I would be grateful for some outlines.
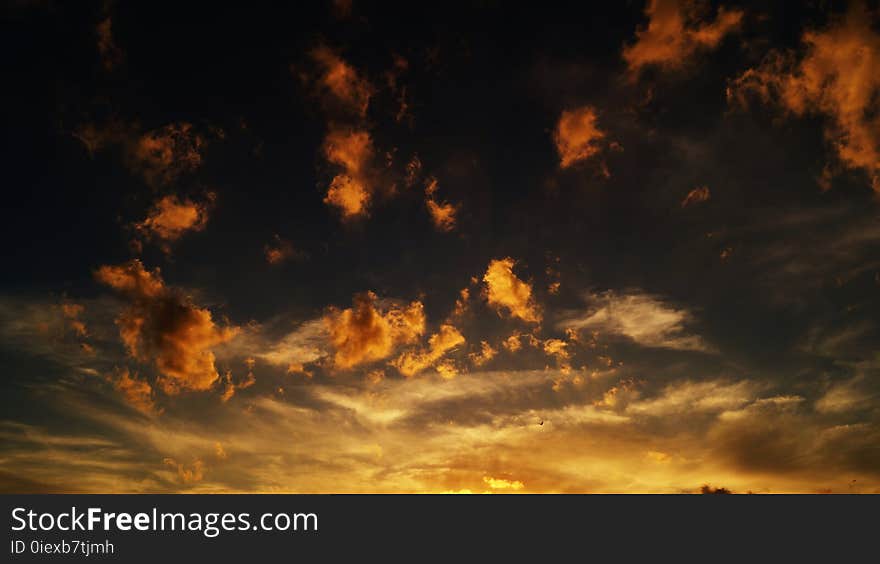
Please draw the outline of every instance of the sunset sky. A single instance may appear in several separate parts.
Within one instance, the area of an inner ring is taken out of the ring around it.
[[[880,9],[875,2],[804,2],[802,7],[764,2],[635,1],[606,3],[412,2],[209,3],[18,0],[4,8],[4,274],[0,283],[0,438],[0,492],[493,492],[497,493],[880,492]]]

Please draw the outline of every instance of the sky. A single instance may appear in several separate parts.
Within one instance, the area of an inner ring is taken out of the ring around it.
[[[4,274],[0,283],[0,492],[605,493],[880,493],[880,13],[876,2],[805,2],[796,8],[781,3],[654,0],[592,4],[329,2],[266,4],[16,1],[4,8]]]

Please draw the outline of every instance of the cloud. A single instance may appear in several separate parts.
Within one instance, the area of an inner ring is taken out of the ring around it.
[[[324,154],[328,162],[341,168],[342,172],[336,175],[331,182],[324,200],[326,204],[337,207],[342,215],[343,221],[366,216],[373,196],[374,183],[369,170],[370,163],[374,156],[374,149],[369,131],[338,128],[329,131],[324,142]]]
[[[425,317],[423,307],[420,301],[413,301],[406,307],[393,304],[381,304],[373,292],[355,295],[352,308],[341,310],[331,308],[324,318],[329,334],[329,340],[335,352],[333,358],[336,368],[347,369],[362,364],[384,359],[391,355],[398,346],[413,343],[425,332]]]
[[[694,318],[688,310],[675,308],[652,296],[638,292],[620,293],[609,291],[587,296],[591,306],[585,315],[567,318],[558,323],[559,328],[586,329],[596,330],[601,333],[624,336],[643,346],[680,350],[709,351],[710,349],[699,336],[689,334],[684,326]]]
[[[331,49],[325,46],[320,46],[312,50],[311,57],[320,70],[316,81],[330,111],[340,110],[354,114],[362,118],[366,116],[370,100],[374,90],[370,83],[358,74],[356,70]]]
[[[802,37],[802,54],[772,50],[760,65],[750,69],[729,83],[727,94],[729,102],[745,106],[752,97],[764,103],[775,103],[792,116],[819,115],[825,118],[825,138],[834,149],[841,165],[847,168],[865,171],[874,190],[880,193],[880,75],[877,71],[877,61],[880,57],[880,35],[872,28],[870,15],[862,3],[854,2],[844,18],[835,20],[825,29],[806,31]],[[820,182],[829,187],[831,171],[827,169]]]
[[[833,384],[825,392],[815,403],[815,409],[820,413],[828,414],[845,413],[870,407],[875,396],[862,385],[862,378],[858,376],[850,380]]]
[[[432,335],[429,340],[427,349],[416,352],[405,352],[392,363],[404,376],[411,377],[436,364],[446,353],[465,343],[465,338],[455,327],[449,324],[442,324],[439,332]],[[448,376],[454,368],[446,365],[443,368]]]
[[[127,367],[115,369],[113,374],[108,375],[107,379],[111,382],[115,390],[122,396],[126,403],[138,411],[146,415],[152,415],[158,413],[154,398],[154,392],[150,383],[138,377],[137,373],[132,374]]]
[[[681,202],[681,207],[683,208],[705,202],[709,200],[711,196],[710,189],[706,186],[701,186],[691,190]]]
[[[142,133],[138,124],[127,124],[117,120],[111,120],[104,124],[84,123],[77,127],[73,134],[86,148],[91,156],[113,145],[121,146],[124,157],[124,164],[129,171],[142,177],[147,184],[153,187],[172,185],[182,175],[191,173],[200,168],[203,163],[204,152],[208,144],[208,137],[196,131],[192,124],[185,122],[172,123],[156,129]]]
[[[493,489],[501,489],[520,490],[525,487],[522,481],[514,481],[501,478],[494,478],[486,475],[483,479],[486,485]]]
[[[249,388],[257,382],[253,370],[256,363],[255,358],[249,357],[245,359],[245,365],[247,369],[246,375],[238,380],[234,379],[231,371],[227,371],[225,378],[225,387],[220,399],[224,402],[229,401],[238,391]]]
[[[101,63],[107,71],[111,71],[117,67],[123,62],[125,57],[124,53],[116,44],[113,36],[112,27],[112,18],[108,17],[96,25],[97,47],[101,59]]]
[[[625,406],[626,413],[646,416],[661,417],[679,414],[692,414],[701,412],[716,413],[738,409],[755,401],[760,390],[760,386],[750,381],[729,382],[721,380],[714,381],[683,381],[669,384],[654,398],[631,401]]]
[[[436,193],[438,189],[438,183],[435,178],[431,178],[428,183],[425,189],[425,203],[430,215],[433,225],[438,231],[449,232],[455,228],[456,224],[456,217],[458,210],[458,206],[445,202],[438,202],[436,198]]]
[[[280,237],[279,235],[275,234],[271,242],[266,244],[263,249],[265,258],[268,264],[275,266],[283,263],[289,260],[296,259],[306,258],[306,254],[294,248],[293,244],[289,241]]]
[[[527,322],[537,323],[541,321],[541,314],[533,299],[533,290],[530,284],[519,279],[513,272],[514,261],[511,257],[491,261],[483,277],[488,304],[498,309],[504,309],[512,316]]]
[[[716,17],[711,22],[706,19],[699,3],[687,0],[650,0],[644,11],[649,21],[647,26],[636,31],[636,40],[633,44],[624,46],[622,54],[631,77],[635,78],[645,67],[656,66],[669,71],[680,70],[692,62],[694,57],[698,52],[714,48],[719,45],[726,35],[738,29],[743,19],[743,12],[719,7]]]
[[[125,264],[100,267],[95,273],[96,280],[118,291],[128,302],[128,306],[116,320],[120,335],[131,357],[141,362],[154,363],[161,375],[158,382],[167,395],[189,390],[200,391],[210,389],[219,377],[214,364],[215,358],[212,348],[232,339],[239,331],[236,327],[218,327],[213,320],[210,311],[192,304],[188,297],[165,285],[158,270],[147,271],[138,259]]]
[[[154,186],[169,185],[183,174],[193,172],[202,165],[204,150],[207,142],[205,138],[194,130],[192,124],[184,122],[170,124],[143,134],[127,147],[127,164],[131,170],[142,175],[147,184]]]
[[[262,328],[250,329],[242,332],[241,337],[223,349],[224,357],[244,356],[251,355],[273,366],[286,368],[292,372],[304,372],[303,366],[316,361],[328,355],[325,348],[328,338],[327,321],[323,316],[297,324],[293,330],[285,333],[279,337],[272,337]],[[298,367],[295,371],[289,369]]]
[[[568,343],[560,339],[548,339],[542,343],[543,349],[546,354],[557,357],[561,359],[566,359],[570,357],[570,354],[567,349]]]
[[[202,231],[208,222],[209,209],[215,198],[214,193],[209,193],[206,200],[201,202],[172,195],[163,196],[156,201],[148,212],[147,217],[143,220],[134,224],[134,228],[147,239],[159,239],[167,252],[167,244],[177,240],[189,231]]]
[[[485,341],[481,341],[480,353],[470,353],[468,356],[474,366],[482,366],[491,361],[497,355],[498,351],[492,347],[490,343],[484,340]]]
[[[606,136],[605,132],[598,127],[596,109],[590,106],[582,107],[563,111],[555,128],[553,137],[560,160],[560,167],[564,169],[596,156],[602,149],[602,143]]]
[[[189,466],[184,465],[171,458],[165,458],[162,462],[176,471],[176,475],[179,482],[184,485],[188,485],[202,481],[204,477],[205,469],[204,464],[201,460],[197,459]]]

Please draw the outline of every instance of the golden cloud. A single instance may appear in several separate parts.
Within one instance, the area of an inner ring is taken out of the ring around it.
[[[305,257],[305,253],[296,250],[291,242],[275,234],[272,241],[264,246],[264,255],[267,262],[271,265],[278,265],[292,259]]]
[[[234,396],[237,391],[249,388],[257,382],[253,370],[256,361],[249,356],[245,361],[247,372],[245,377],[236,381],[233,377],[231,371],[228,371],[225,377],[225,387],[221,397],[222,402],[226,402]]]
[[[435,178],[431,178],[428,183],[425,189],[425,203],[430,215],[433,225],[438,231],[447,232],[452,231],[456,225],[456,217],[458,210],[458,206],[445,202],[438,202],[435,196],[438,188],[438,183]]]
[[[428,349],[416,352],[406,352],[396,359],[392,363],[404,376],[409,377],[413,376],[432,366],[436,366],[438,361],[447,353],[465,342],[464,336],[452,324],[442,324],[439,332],[432,335],[429,339]],[[447,364],[441,368],[448,375],[455,372],[454,367]]]
[[[127,152],[127,161],[129,168],[143,176],[146,182],[152,186],[167,185],[175,181],[180,175],[194,171],[201,166],[206,139],[195,131],[190,123],[183,122],[170,124],[142,135],[136,140],[129,144]]]
[[[590,106],[584,106],[579,108],[563,111],[554,132],[554,141],[559,155],[561,168],[567,168],[577,163],[593,157],[602,150],[601,142],[606,136],[605,132],[598,128],[596,109]]]
[[[374,181],[370,178],[369,165],[374,156],[374,150],[370,134],[366,131],[336,128],[327,133],[324,143],[324,154],[328,162],[342,168],[344,171],[334,177],[328,189],[324,202],[338,208],[344,221],[367,215],[374,190]]]
[[[331,49],[325,46],[320,46],[312,50],[311,57],[318,66],[320,71],[317,81],[323,93],[330,98],[329,105],[337,107],[365,118],[373,90],[373,88],[367,80],[359,76],[356,70]]]
[[[679,70],[691,62],[698,51],[715,48],[725,36],[739,28],[744,14],[739,10],[729,10],[719,6],[717,15],[713,21],[706,21],[703,15],[702,5],[694,1],[684,0],[650,0],[644,11],[649,21],[647,27],[636,31],[636,41],[631,45],[624,46],[622,54],[632,78],[636,76],[647,66],[655,66],[668,70]]]
[[[708,201],[711,196],[711,192],[707,186],[702,186],[692,189],[681,202],[681,207],[683,208]]]
[[[469,358],[475,366],[482,366],[492,360],[497,354],[497,350],[491,346],[491,344],[486,341],[481,341],[481,348],[479,353],[470,353]]]
[[[199,202],[186,198],[182,199],[175,195],[163,196],[153,204],[145,219],[134,224],[135,229],[148,239],[156,238],[166,243],[177,240],[189,231],[200,231],[204,229],[208,219],[209,208],[215,197],[213,193],[209,193],[206,201]]]
[[[189,467],[170,458],[164,458],[163,463],[176,471],[176,476],[179,482],[184,485],[194,484],[203,480],[204,476],[204,464],[200,459],[196,459]]]
[[[86,324],[80,318],[86,309],[83,305],[70,302],[60,304],[62,315],[66,321],[67,326],[79,337],[83,338],[88,337],[88,330]]]
[[[747,106],[749,97],[756,97],[764,103],[774,102],[794,116],[819,115],[826,117],[825,137],[833,147],[841,164],[847,168],[863,170],[868,176],[874,190],[880,193],[880,73],[877,68],[880,57],[880,35],[871,27],[871,17],[863,5],[854,3],[844,18],[833,22],[825,29],[804,32],[802,39],[804,54],[799,58],[792,52],[771,51],[760,66],[748,70],[730,83],[727,93],[729,102]],[[826,171],[822,180],[826,188],[831,172]]]
[[[137,373],[132,374],[126,366],[122,368],[116,368],[113,375],[108,377],[116,391],[121,394],[126,403],[138,411],[146,415],[152,415],[159,412],[156,407],[154,399],[154,392],[150,383],[138,377]]]
[[[211,348],[232,339],[239,330],[234,327],[218,327],[214,322],[210,311],[192,304],[188,298],[179,292],[165,286],[158,270],[147,271],[138,259],[122,265],[100,267],[95,274],[96,280],[116,290],[128,300],[129,306],[116,320],[120,335],[131,357],[141,362],[152,362],[161,374],[158,382],[166,393],[173,394],[188,390],[208,390],[219,378],[214,363],[215,358]]]
[[[509,480],[501,478],[497,478],[486,476],[483,479],[484,483],[492,489],[501,489],[520,490],[524,488],[523,482],[516,480]]]
[[[590,329],[606,334],[625,336],[637,343],[647,347],[710,352],[711,348],[698,336],[688,333],[686,326],[693,320],[693,316],[688,310],[674,307],[653,296],[637,292],[619,293],[612,291],[590,295],[591,308],[584,316],[565,319],[559,322],[558,327],[562,329]]]
[[[524,321],[537,323],[541,321],[541,314],[533,298],[533,290],[530,284],[519,279],[513,272],[514,260],[510,257],[491,261],[483,277],[488,304],[498,309],[505,309],[511,316],[516,317]]]
[[[422,302],[414,301],[404,308],[393,304],[382,307],[374,293],[367,292],[354,297],[352,308],[341,310],[331,309],[324,318],[329,334],[330,342],[335,350],[334,364],[337,368],[346,369],[362,364],[384,359],[391,355],[398,346],[415,342],[425,332],[425,317]]]
[[[153,187],[165,186],[171,184],[183,174],[190,173],[200,168],[203,162],[203,154],[208,144],[208,138],[195,130],[192,124],[186,122],[172,123],[142,134],[137,123],[127,124],[117,120],[111,120],[104,124],[83,123],[71,134],[82,143],[91,155],[112,145],[120,145],[123,150],[125,166],[133,173],[142,176],[147,184]],[[214,129],[215,134],[222,137],[222,130]]]

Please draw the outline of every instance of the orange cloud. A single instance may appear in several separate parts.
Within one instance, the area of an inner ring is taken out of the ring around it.
[[[503,343],[504,348],[513,353],[519,351],[522,347],[521,334],[515,333],[504,340]]]
[[[456,300],[452,316],[456,318],[461,317],[469,310],[470,291],[467,287],[460,289],[459,296]]]
[[[484,483],[492,489],[504,489],[519,490],[524,488],[523,482],[517,480],[515,481],[499,478],[494,478],[486,475],[483,479]]]
[[[438,202],[435,197],[438,187],[438,183],[435,178],[431,178],[428,183],[425,190],[425,202],[431,218],[432,222],[437,230],[445,232],[452,231],[456,225],[456,215],[458,211],[458,207],[447,202]]]
[[[331,309],[324,319],[329,332],[330,341],[335,350],[334,365],[339,368],[344,369],[386,358],[400,345],[414,343],[425,330],[425,317],[422,304],[418,301],[414,301],[404,308],[393,304],[382,308],[375,293],[367,292],[354,297],[352,308],[341,310]]]
[[[202,481],[204,477],[204,463],[197,458],[190,467],[178,462],[171,458],[165,458],[163,461],[164,464],[176,470],[178,480],[184,485],[196,483]]]
[[[96,25],[97,45],[102,64],[107,71],[111,71],[122,63],[124,59],[124,53],[116,44],[113,37],[112,28],[112,17],[108,17]]]
[[[256,383],[256,378],[253,371],[256,362],[253,358],[249,357],[244,361],[247,368],[247,373],[245,377],[237,382],[233,380],[232,371],[228,371],[225,377],[225,388],[221,396],[221,401],[226,402],[234,396],[237,391],[249,388]]]
[[[701,3],[685,0],[650,0],[644,11],[649,21],[647,27],[637,30],[635,44],[624,46],[622,54],[632,77],[636,77],[645,67],[656,66],[668,70],[679,70],[690,62],[698,51],[715,48],[725,36],[739,28],[744,14],[739,10],[730,10],[720,7],[714,21],[705,21]]]
[[[100,267],[95,274],[97,280],[116,290],[129,301],[129,306],[116,320],[120,335],[131,357],[141,362],[153,362],[162,375],[158,382],[166,393],[173,394],[188,390],[207,390],[217,381],[218,377],[211,348],[232,339],[239,330],[233,327],[219,327],[214,323],[210,311],[193,305],[186,296],[165,286],[158,270],[147,271],[137,259],[122,265]]]
[[[590,106],[584,106],[579,108],[563,111],[554,132],[554,141],[559,155],[561,168],[566,168],[597,155],[602,149],[601,141],[606,137],[605,132],[598,128],[596,110]]]
[[[411,377],[434,365],[448,352],[465,342],[464,336],[451,324],[442,324],[439,332],[432,335],[429,339],[427,350],[404,353],[392,363],[404,376]],[[445,366],[443,370],[449,371],[449,366]]]
[[[154,392],[150,383],[139,378],[137,374],[131,374],[128,368],[116,368],[113,376],[109,378],[112,383],[115,390],[121,394],[126,403],[135,409],[147,415],[151,415],[158,412],[154,401]]]
[[[681,203],[682,208],[708,201],[711,196],[711,192],[707,186],[703,186],[692,189],[686,196]]]
[[[373,91],[373,88],[367,80],[359,76],[356,70],[348,64],[332,50],[325,46],[320,46],[311,51],[312,58],[320,69],[320,75],[317,80],[322,92],[328,96],[332,104],[361,117],[365,117]]]
[[[327,161],[342,168],[343,172],[334,177],[328,189],[324,202],[339,209],[344,219],[351,219],[367,215],[374,189],[374,184],[369,174],[369,164],[375,155],[371,137],[367,131],[357,130],[333,129],[326,136],[324,144],[324,153]]]
[[[528,322],[541,322],[541,314],[533,298],[533,290],[531,285],[519,279],[513,272],[514,261],[510,257],[491,261],[483,278],[488,303],[497,309],[505,308],[511,316],[516,317]]]
[[[104,124],[86,123],[79,126],[71,134],[82,143],[91,155],[112,145],[122,146],[125,166],[133,173],[142,176],[149,186],[156,187],[172,184],[181,175],[195,171],[202,165],[204,151],[208,143],[208,138],[195,130],[192,124],[185,122],[173,123],[142,134],[137,123],[126,124],[116,120],[111,120]],[[220,138],[224,136],[223,131],[215,128],[211,132]]]
[[[84,305],[68,302],[60,305],[62,315],[65,320],[67,326],[79,337],[83,338],[88,337],[88,330],[85,322],[79,318],[84,313],[85,309]]]
[[[166,195],[155,202],[144,220],[134,224],[135,229],[147,238],[157,238],[167,243],[178,239],[189,231],[200,231],[204,229],[208,219],[209,208],[214,199],[214,194],[210,193],[206,202],[197,202],[186,198],[182,199],[175,195]]]
[[[549,339],[544,341],[542,345],[545,353],[551,356],[555,356],[561,360],[566,360],[571,356],[567,348],[567,343],[560,339]]]
[[[276,234],[271,243],[267,243],[264,247],[264,255],[267,262],[271,265],[277,265],[291,259],[303,257],[303,253],[296,250],[290,241],[282,238]]]
[[[492,360],[497,354],[497,350],[492,347],[487,341],[481,341],[481,349],[479,353],[471,353],[469,357],[472,363],[476,366],[481,366]]]
[[[792,52],[771,51],[760,66],[748,70],[730,83],[727,93],[728,101],[745,106],[752,95],[765,103],[774,102],[793,116],[820,115],[826,118],[825,137],[834,149],[840,162],[844,167],[863,170],[868,176],[874,190],[880,193],[880,74],[877,62],[880,58],[880,35],[871,27],[871,16],[863,5],[854,3],[844,18],[832,22],[826,29],[807,31],[802,35],[803,55],[799,58]],[[822,180],[826,187],[830,171],[826,171]]]
[[[170,124],[142,135],[136,140],[129,144],[127,155],[127,161],[129,168],[142,175],[147,183],[153,186],[172,184],[180,175],[197,170],[201,165],[206,141],[204,137],[194,131],[190,123],[183,122]]]

